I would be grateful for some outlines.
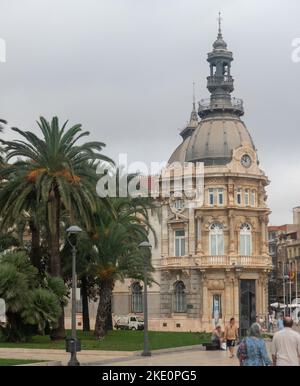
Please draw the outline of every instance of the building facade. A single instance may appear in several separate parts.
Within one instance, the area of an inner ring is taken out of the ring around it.
[[[152,238],[152,262],[155,268],[154,276],[156,283],[149,287],[149,326],[151,330],[182,331],[210,331],[216,323],[224,326],[231,317],[235,317],[243,334],[257,316],[266,317],[268,310],[268,280],[272,267],[272,263],[268,249],[268,235],[267,231],[269,211],[266,201],[267,197],[265,189],[269,182],[267,177],[260,168],[255,146],[242,118],[244,111],[242,100],[233,98],[234,82],[231,72],[232,52],[228,50],[219,25],[218,35],[212,50],[208,55],[209,71],[207,82],[210,98],[199,103],[198,113],[194,102],[189,124],[181,132],[182,142],[170,157],[169,163],[204,162],[204,200],[201,206],[195,199],[187,196],[185,191],[178,191],[172,183],[170,197],[158,197],[157,202],[157,211],[153,212],[151,219],[158,238],[157,246]],[[143,313],[142,297],[143,283],[128,279],[125,283],[118,283],[114,290],[113,309],[114,314]]]
[[[277,226],[268,226],[269,242],[269,252],[272,259],[273,268],[270,279],[269,288],[269,293],[270,303],[281,302],[279,303],[290,304],[292,299],[293,300],[300,297],[300,230],[300,207],[295,207],[293,210],[293,223]]]

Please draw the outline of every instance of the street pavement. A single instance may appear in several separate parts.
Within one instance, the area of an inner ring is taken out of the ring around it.
[[[201,345],[196,346],[182,347],[178,348],[159,350],[154,350],[151,357],[145,357],[141,356],[141,352],[119,351],[83,350],[77,354],[79,362],[83,365],[98,366],[240,366],[237,357],[229,358],[228,352],[224,351],[205,351]],[[67,365],[71,355],[63,350],[47,349],[33,349],[11,348],[0,348],[0,358],[31,359],[39,361],[43,360],[59,362],[63,365]],[[270,355],[271,340],[269,338],[266,342],[267,349]],[[299,331],[299,325],[295,330]]]
[[[142,357],[140,352],[127,352],[111,351],[89,350],[84,350],[76,354],[81,365],[90,366],[239,366],[237,358],[229,358],[227,351],[205,351],[201,345],[180,348],[159,350],[152,351],[152,357]],[[63,365],[67,365],[70,355],[63,350],[39,349],[0,348],[0,358],[31,359],[39,361],[45,360],[59,362]],[[267,343],[268,350],[271,344]]]

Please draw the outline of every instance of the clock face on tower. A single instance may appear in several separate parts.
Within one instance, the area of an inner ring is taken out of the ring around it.
[[[252,162],[250,156],[248,154],[244,154],[241,159],[241,162],[242,166],[247,167],[245,168],[249,168],[251,166]]]

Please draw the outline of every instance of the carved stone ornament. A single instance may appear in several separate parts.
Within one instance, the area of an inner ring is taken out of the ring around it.
[[[211,290],[224,290],[225,286],[224,281],[222,280],[209,280],[208,283],[208,288]]]

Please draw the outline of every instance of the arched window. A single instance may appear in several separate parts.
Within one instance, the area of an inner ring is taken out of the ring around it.
[[[214,256],[223,255],[224,255],[224,239],[223,228],[221,224],[217,223],[213,223],[210,228],[209,239],[210,255]]]
[[[186,312],[186,301],[185,286],[183,282],[181,281],[180,281],[175,284],[175,292],[174,307],[174,311],[178,313],[182,312]]]
[[[142,289],[141,285],[137,282],[132,284],[132,289],[131,287],[132,293],[132,312],[135,313],[139,313],[143,312],[143,304]]]
[[[245,223],[246,224],[242,224],[240,230],[240,255],[243,256],[251,256],[252,254],[252,238],[251,227],[249,224]]]

